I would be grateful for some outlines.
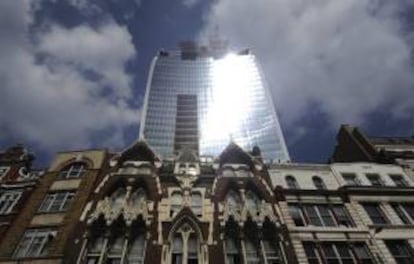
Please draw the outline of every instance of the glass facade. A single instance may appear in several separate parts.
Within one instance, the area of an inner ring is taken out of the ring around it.
[[[179,54],[169,53],[155,57],[152,64],[147,85],[147,91],[144,108],[144,114],[141,124],[140,137],[145,139],[154,148],[156,152],[164,157],[173,155],[175,151],[177,110],[181,108],[177,104],[179,96],[194,96],[197,101],[197,111],[192,111],[197,114],[198,140],[198,155],[203,156],[218,156],[232,140],[247,151],[251,151],[254,146],[259,146],[265,159],[287,161],[289,157],[273,104],[263,76],[255,56],[251,54],[230,54],[218,59],[209,56],[199,57],[191,59],[184,59]]]

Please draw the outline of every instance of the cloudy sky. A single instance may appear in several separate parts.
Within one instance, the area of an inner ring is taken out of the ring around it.
[[[326,161],[331,153],[335,143],[335,136],[340,124],[347,123],[359,126],[369,135],[414,135],[414,15],[414,2],[410,0],[255,0],[220,0],[214,1],[186,0],[16,0],[0,2],[0,147],[4,148],[16,143],[24,143],[37,154],[39,166],[45,166],[56,151],[86,148],[104,147],[114,150],[123,149],[137,138],[145,86],[150,61],[159,48],[173,49],[180,40],[192,39],[205,40],[217,25],[222,36],[230,42],[233,48],[250,47],[260,60],[271,88],[291,156],[296,161]]]

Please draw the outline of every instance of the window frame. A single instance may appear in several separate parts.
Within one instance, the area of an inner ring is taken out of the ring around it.
[[[195,216],[196,215],[198,217],[202,217],[203,215],[203,196],[201,192],[197,191],[193,191],[191,194],[191,208]],[[197,196],[199,198],[194,198]]]
[[[291,175],[286,175],[285,177],[285,181],[288,189],[292,190],[296,190],[301,188],[300,187],[295,177]]]
[[[74,162],[65,166],[59,173],[59,179],[63,180],[68,179],[77,179],[83,177],[83,176],[86,171],[88,167],[86,163],[84,162]]]
[[[346,204],[324,204],[296,203],[288,204],[289,212],[292,219],[296,226],[307,226],[330,227],[339,227],[344,226],[349,227],[353,227],[355,226],[354,222],[345,205]],[[337,214],[340,209],[343,214]],[[293,217],[293,213],[295,213],[297,217]],[[300,219],[300,225],[298,225],[299,221]]]
[[[306,258],[310,264],[315,264],[330,263],[331,260],[333,264],[334,263],[342,263],[344,260],[347,264],[350,260],[354,264],[364,263],[365,264],[374,264],[374,258],[368,247],[365,242],[355,241],[326,241],[317,243],[313,241],[301,241],[304,248]],[[368,258],[360,256],[361,251],[355,249],[359,249],[363,249]],[[328,255],[327,250],[332,250]]]
[[[375,173],[366,173],[366,176],[372,187],[373,186],[377,187],[381,187],[385,186],[385,184],[380,175],[381,174]]]
[[[1,192],[0,199],[0,215],[6,215],[12,213],[15,207],[20,200],[23,193],[23,191],[11,190],[10,190],[2,193]]]
[[[405,177],[401,174],[389,174],[390,179],[392,180],[396,187],[409,187],[409,184]]]
[[[0,166],[0,179],[3,179],[6,175],[7,177],[7,175],[10,170],[10,166]]]
[[[386,225],[390,223],[390,221],[389,219],[382,208],[380,203],[370,202],[363,202],[361,204],[369,217],[370,220],[373,225]],[[372,208],[375,209],[378,213],[379,216],[372,216],[367,209],[367,206],[374,206],[370,208]],[[381,223],[375,221],[375,219],[383,219],[380,221]]]
[[[314,185],[317,190],[327,190],[327,187],[325,183],[321,177],[317,176],[313,176],[312,179],[312,181]]]
[[[402,240],[396,239],[398,240],[386,240],[384,241],[387,248],[391,255],[397,263],[401,263],[398,261],[403,260],[407,260],[412,261],[412,260],[414,257],[413,249],[407,240]],[[403,245],[404,247],[404,251],[406,251],[407,255],[396,255],[392,252],[397,248],[391,248],[391,246],[395,246],[397,244],[390,244],[392,243],[401,243],[399,246]]]
[[[38,209],[38,213],[57,213],[66,212],[68,209],[76,194],[75,191],[61,191],[59,192],[47,193]],[[56,206],[58,209],[53,208]],[[63,197],[58,197],[61,196]]]
[[[37,257],[46,256],[48,252],[48,246],[51,240],[52,240],[51,236],[56,232],[54,229],[48,228],[34,228],[32,229],[27,229],[24,233],[15,249],[14,254],[14,258],[20,258]],[[33,249],[36,249],[36,254],[33,254]],[[24,247],[22,255],[20,252]],[[36,248],[38,243],[40,247]],[[25,240],[28,241],[26,244]],[[40,242],[39,240],[40,237]]]
[[[405,203],[403,202],[401,203],[390,203],[391,206],[398,216],[403,223],[407,225],[414,225],[414,203],[410,202]],[[409,210],[407,210],[406,206],[412,206],[413,208],[413,214],[410,214]]]
[[[360,186],[361,184],[361,182],[356,173],[341,173],[341,176],[345,182],[345,185],[348,186]],[[351,179],[352,177],[352,181]]]
[[[174,217],[179,213],[183,206],[183,195],[181,191],[175,190],[171,192],[170,201],[170,217]]]

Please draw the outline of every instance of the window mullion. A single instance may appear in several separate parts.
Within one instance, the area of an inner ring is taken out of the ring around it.
[[[332,244],[333,251],[335,252],[336,257],[339,261],[340,264],[343,264],[342,258],[339,253],[335,244]]]
[[[46,244],[48,239],[48,232],[44,230],[43,229],[43,234],[42,234],[38,236],[42,238],[41,241],[40,246],[37,253],[35,254],[38,256],[40,256],[43,249],[45,249]]]
[[[32,246],[34,240],[37,234],[37,230],[34,230],[31,235],[30,240],[30,242],[29,242],[27,247],[23,255],[23,256],[27,256],[27,254]]]
[[[62,211],[64,207],[69,193],[67,192],[66,192],[59,207],[59,211]]]
[[[125,237],[124,242],[123,248],[122,250],[120,264],[123,264],[125,262],[127,251],[129,245],[129,241],[128,237]]]
[[[327,226],[326,225],[324,221],[324,220],[319,211],[319,207],[317,205],[313,205],[313,206],[318,217],[320,221],[323,226]]]
[[[413,223],[414,225],[414,220],[406,210],[404,206],[405,205],[399,204],[398,205],[399,209],[400,209],[412,225]]]
[[[99,257],[98,264],[103,264],[104,262],[105,257],[109,240],[107,237],[104,240],[104,242],[101,248],[100,256]]]
[[[336,215],[335,214],[333,207],[330,203],[328,206],[328,212],[336,227],[339,227],[340,225]]]

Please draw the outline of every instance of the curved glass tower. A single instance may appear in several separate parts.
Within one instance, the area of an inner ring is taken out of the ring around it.
[[[198,48],[193,43],[177,52],[160,52],[153,60],[148,79],[145,98],[143,118],[141,122],[140,136],[146,139],[156,152],[164,157],[170,156],[180,150],[185,148],[197,151],[200,156],[218,156],[228,144],[232,141],[249,151],[255,146],[259,146],[264,159],[285,161],[290,160],[270,94],[256,58],[247,50],[237,54],[229,53],[218,56],[206,48]]]

